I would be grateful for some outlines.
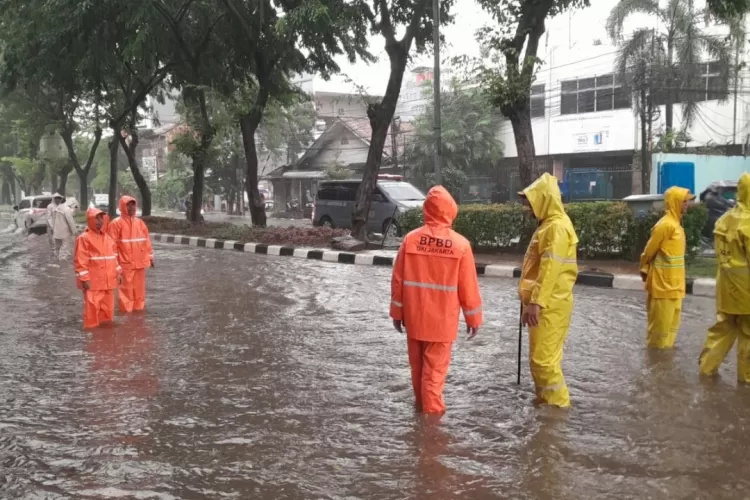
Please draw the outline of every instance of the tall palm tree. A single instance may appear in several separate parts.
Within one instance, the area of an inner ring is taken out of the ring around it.
[[[724,38],[706,34],[698,24],[704,19],[703,12],[693,10],[693,0],[666,0],[666,7],[661,7],[659,0],[621,0],[610,12],[606,28],[611,39],[621,47],[616,63],[617,71],[625,82],[632,79],[631,69],[646,64],[649,68],[652,104],[664,104],[666,132],[673,130],[673,105],[679,102],[682,106],[682,126],[686,129],[694,122],[700,101],[705,99],[705,89],[702,98],[699,91],[706,88],[701,63],[707,58],[717,63],[715,68],[720,77],[712,80],[718,84],[709,91],[724,101],[728,96],[732,51]],[[628,36],[624,36],[623,27],[626,20],[634,14],[645,14],[659,19],[659,28],[640,28]]]

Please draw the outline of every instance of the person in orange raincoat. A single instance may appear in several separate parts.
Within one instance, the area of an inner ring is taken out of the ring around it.
[[[418,410],[431,414],[442,414],[445,410],[442,393],[450,359],[452,343],[456,339],[459,309],[463,311],[469,339],[474,337],[482,323],[482,309],[474,259],[470,245],[466,239],[450,228],[457,214],[457,205],[449,193],[440,185],[429,190],[423,206],[424,225],[408,234],[403,241],[394,264],[392,277],[390,315],[397,331],[406,331],[413,389]]]
[[[89,208],[86,213],[87,223],[88,228],[81,235],[76,238],[74,252],[74,268],[76,275],[78,287],[83,290],[84,301],[83,314],[83,327],[87,329],[98,327],[102,323],[112,322],[114,314],[114,292],[121,279],[121,268],[118,262],[115,244],[107,234],[108,218],[104,212],[95,208]]]
[[[120,215],[109,226],[108,233],[115,242],[117,247],[120,263],[123,269],[123,281],[118,292],[118,308],[121,313],[127,313],[135,311],[142,311],[145,307],[145,275],[147,267],[154,267],[153,253],[149,236],[149,232],[144,222],[136,216],[136,200],[129,196],[122,196],[119,202]]]
[[[571,221],[565,211],[556,177],[545,173],[519,194],[530,206],[538,223],[524,257],[518,291],[522,304],[522,322],[529,327],[529,357],[531,373],[534,380],[537,402],[558,407],[570,407],[569,394],[561,368],[564,341],[567,334],[573,307],[573,287],[577,278],[577,259],[576,254],[578,239]]]
[[[681,224],[682,216],[686,213],[689,201],[695,198],[687,189],[675,186],[668,188],[664,194],[666,213],[653,227],[647,244],[640,258],[640,271],[647,293],[647,344],[648,348],[666,349],[674,346],[680,322],[681,308],[686,289],[685,272],[686,235]]]

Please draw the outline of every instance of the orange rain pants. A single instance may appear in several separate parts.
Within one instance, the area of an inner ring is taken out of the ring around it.
[[[118,308],[120,312],[142,311],[145,307],[145,269],[129,269],[125,268],[122,272],[122,283],[118,290]]]
[[[87,329],[95,328],[99,326],[103,323],[112,323],[114,315],[114,290],[84,290],[83,327]]]
[[[412,384],[414,392],[416,405],[418,410],[426,413],[441,414],[446,410],[442,395],[445,381],[450,361],[452,342],[429,342],[416,340],[408,338],[408,354],[411,371]]]

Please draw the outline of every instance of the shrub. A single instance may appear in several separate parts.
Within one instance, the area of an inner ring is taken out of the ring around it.
[[[578,256],[585,258],[622,258],[630,260],[638,259],[654,225],[662,214],[650,213],[643,216],[634,217],[626,204],[621,202],[568,203],[565,208],[575,227],[579,239]],[[454,230],[466,237],[474,249],[515,250],[524,250],[527,242],[536,225],[528,210],[517,204],[497,205],[461,205],[453,226]],[[683,219],[687,242],[688,257],[694,257],[699,248],[701,231],[706,221],[707,213],[704,205],[696,205],[691,207]],[[422,209],[416,209],[403,213],[398,219],[403,231],[408,232],[422,225]]]

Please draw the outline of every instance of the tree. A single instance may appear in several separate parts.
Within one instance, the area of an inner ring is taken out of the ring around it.
[[[707,0],[707,5],[709,12],[718,18],[725,21],[740,17],[750,11],[750,0]]]
[[[445,119],[442,129],[442,169],[445,187],[455,195],[459,194],[469,174],[486,174],[502,156],[503,148],[502,142],[497,138],[497,132],[501,119],[488,104],[485,94],[480,88],[468,86],[464,80],[452,78],[449,91],[441,93],[441,111]],[[434,108],[430,103],[423,113],[414,120],[414,139],[407,147],[406,155],[414,166],[417,182],[426,188],[435,184],[433,162],[435,145],[433,121]],[[428,86],[425,93],[432,92],[432,87]]]
[[[535,160],[536,153],[531,124],[530,94],[531,86],[541,61],[538,57],[539,42],[545,31],[545,20],[566,10],[589,5],[589,0],[480,0],[480,4],[496,21],[497,26],[493,28],[488,27],[481,30],[479,36],[482,43],[492,51],[496,51],[503,60],[504,66],[498,69],[487,69],[482,77],[483,85],[492,104],[500,110],[502,114],[510,120],[513,130],[519,162],[519,174],[523,185],[529,185],[541,172],[537,171]]]
[[[90,68],[92,87],[102,94],[102,104],[112,136],[109,142],[110,162],[109,182],[110,216],[114,216],[119,175],[119,147],[123,150],[130,171],[140,194],[142,215],[147,216],[151,213],[152,198],[149,184],[141,172],[137,157],[139,142],[138,125],[149,111],[146,102],[150,94],[159,99],[163,98],[163,83],[174,63],[175,52],[169,42],[171,38],[158,17],[160,0],[145,1],[135,4],[109,0],[88,4],[92,21],[89,26],[90,36],[94,42],[92,49],[94,62]],[[187,8],[193,0],[187,0],[184,4]]]
[[[190,149],[183,152],[191,158],[193,167],[193,197],[192,212],[186,215],[191,222],[199,220],[204,187],[204,176],[211,146],[216,134],[216,129],[211,119],[209,92],[214,91],[224,95],[228,94],[233,87],[232,74],[242,72],[244,67],[238,66],[234,54],[239,48],[236,41],[219,35],[226,29],[225,14],[217,10],[216,2],[208,0],[151,0],[168,27],[171,35],[170,50],[173,66],[170,71],[171,83],[182,91],[182,98],[186,109],[191,115],[188,121],[194,134],[195,141]]]
[[[670,138],[687,132],[696,117],[700,102],[706,100],[705,80],[701,73],[701,55],[706,54],[718,62],[719,76],[711,87],[711,92],[723,100],[728,97],[731,52],[725,41],[704,33],[700,29],[697,13],[692,10],[692,2],[688,0],[670,0],[665,8],[660,8],[658,0],[621,0],[611,11],[606,27],[610,38],[621,46],[615,63],[617,79],[626,83],[633,96],[634,111],[639,118],[641,141],[641,192],[650,193],[651,165],[651,155],[653,148],[653,122],[659,118],[660,104],[665,106],[665,137]],[[626,18],[639,13],[643,13],[658,17],[661,29],[639,28],[626,39],[622,34]],[[673,106],[676,102],[681,104],[682,123],[679,133],[674,130]]]
[[[368,60],[372,58],[367,51],[366,27],[362,22],[359,4],[352,4],[343,0],[293,0],[279,4],[266,0],[219,0],[232,21],[226,33],[243,61],[237,66],[251,69],[251,75],[235,74],[240,94],[237,101],[240,106],[239,121],[247,165],[246,185],[252,222],[257,226],[266,226],[265,206],[258,189],[258,155],[256,135],[270,101],[275,100],[283,107],[288,106],[298,92],[290,83],[291,75],[317,71],[325,77],[339,69],[333,57],[344,53],[352,63],[359,56]]]
[[[624,78],[628,69],[627,64],[648,51],[647,46],[651,45],[652,63],[656,64],[655,77],[661,88],[660,92],[654,95],[657,104],[664,104],[666,133],[673,129],[673,105],[680,102],[683,127],[688,129],[695,118],[700,102],[706,99],[705,91],[701,93],[699,89],[705,89],[705,78],[701,72],[701,56],[706,54],[718,63],[719,76],[710,90],[723,100],[727,98],[731,64],[731,52],[724,40],[705,33],[700,28],[701,16],[692,9],[692,0],[669,0],[666,8],[660,8],[658,0],[621,0],[612,10],[607,21],[607,30],[610,38],[621,46],[618,61],[618,71]],[[645,14],[659,18],[659,29],[639,28],[627,39],[623,39],[623,25],[629,17],[637,14]]]
[[[2,18],[4,41],[2,80],[5,90],[16,90],[26,97],[46,123],[58,130],[66,145],[71,165],[78,173],[81,186],[81,204],[87,204],[87,180],[95,152],[99,141],[95,139],[84,163],[80,161],[74,146],[74,136],[89,128],[93,129],[94,137],[100,137],[101,129],[98,120],[98,96],[88,85],[88,68],[95,58],[91,56],[90,41],[85,30],[79,29],[89,21],[87,9],[78,9],[79,3],[71,1],[69,8],[51,8],[49,0],[6,0],[3,5]],[[61,192],[65,191],[68,168],[61,172]]]
[[[159,206],[166,208],[180,208],[180,203],[192,189],[192,167],[189,158],[175,150],[167,154],[166,169],[166,173],[160,178],[156,191],[156,199]]]
[[[372,8],[366,3],[362,4],[364,18],[370,23],[371,32],[382,36],[385,42],[385,48],[390,64],[390,71],[385,93],[381,101],[368,104],[367,114],[372,130],[369,149],[362,180],[358,188],[352,219],[352,236],[362,240],[366,240],[366,227],[386,139],[393,118],[400,93],[403,77],[412,47],[415,43],[417,53],[424,52],[426,44],[432,40],[433,34],[432,13],[427,0],[373,0]],[[445,22],[451,22],[452,18],[449,12],[452,2],[443,0],[440,4],[440,18]],[[398,39],[396,33],[403,25],[404,35]]]

